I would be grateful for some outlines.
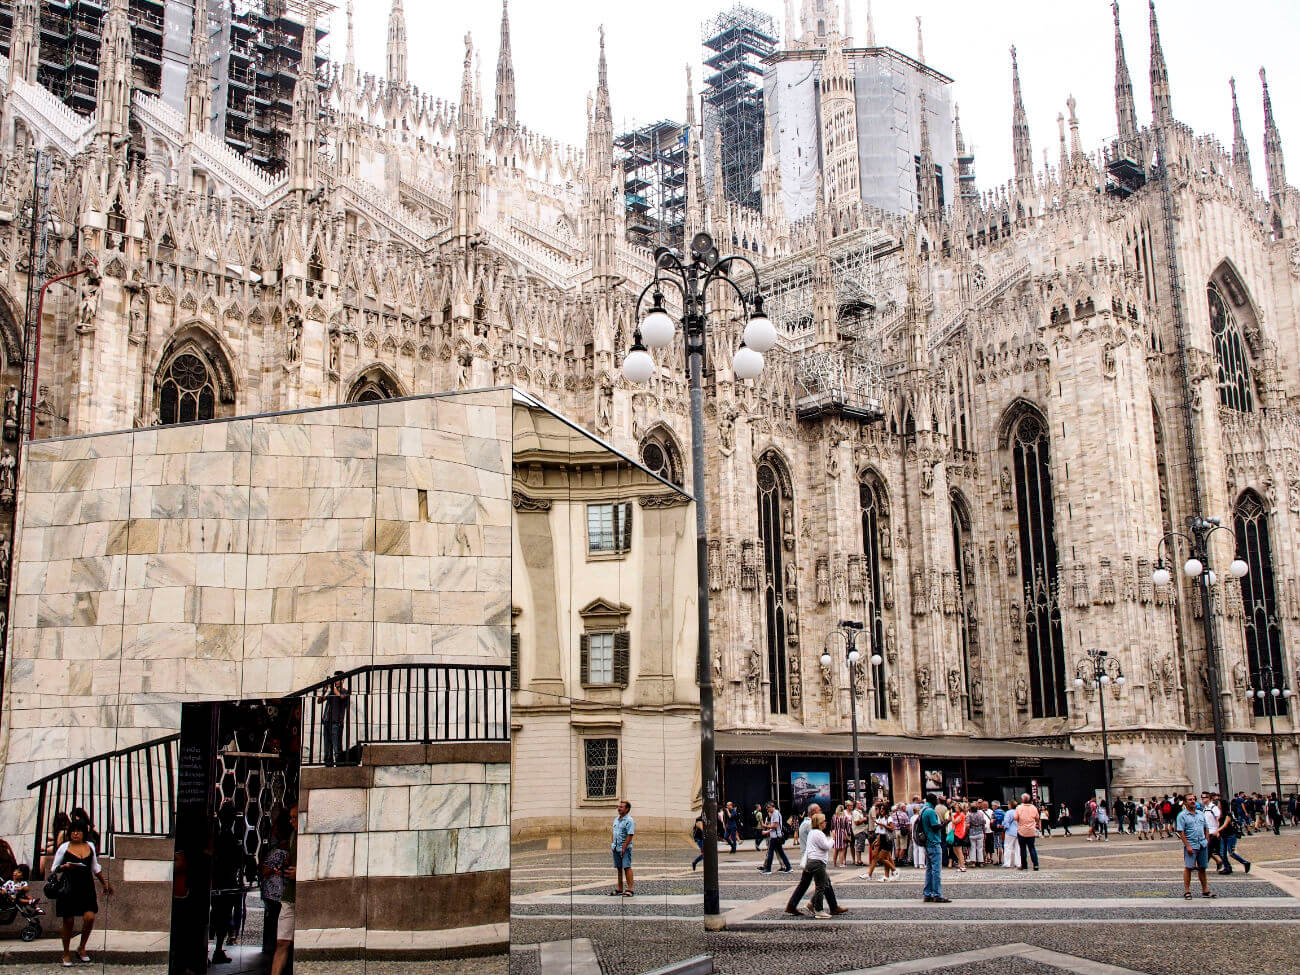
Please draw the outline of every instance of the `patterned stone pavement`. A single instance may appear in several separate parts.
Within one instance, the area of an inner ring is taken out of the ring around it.
[[[797,874],[759,874],[752,846],[721,855],[722,904],[728,931],[706,936],[699,920],[700,875],[689,870],[694,848],[657,845],[637,853],[637,897],[607,897],[613,879],[603,850],[519,851],[513,856],[512,973],[539,972],[534,944],[589,939],[604,975],[631,975],[698,954],[711,954],[721,975],[809,970],[810,958],[816,971],[900,975],[911,970],[959,975],[999,972],[1089,972],[1093,975],[1153,975],[1219,968],[1267,973],[1289,971],[1300,947],[1300,829],[1282,834],[1246,837],[1238,851],[1256,863],[1251,875],[1210,876],[1217,899],[1182,899],[1180,848],[1176,841],[1139,842],[1124,836],[1103,844],[1089,844],[1081,837],[1047,839],[1041,843],[1042,870],[1020,872],[994,867],[944,872],[944,891],[952,905],[924,905],[920,870],[903,869],[901,881],[890,883],[860,881],[858,869],[832,869],[836,892],[850,914],[827,921],[788,917],[782,911]]]

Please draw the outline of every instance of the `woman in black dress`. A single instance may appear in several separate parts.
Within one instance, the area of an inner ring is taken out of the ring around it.
[[[87,823],[74,819],[69,829],[69,839],[56,850],[51,872],[65,874],[68,892],[57,900],[57,916],[62,919],[61,935],[63,947],[62,965],[70,968],[73,964],[70,947],[75,919],[80,916],[83,922],[77,955],[80,961],[88,963],[91,959],[85,950],[99,909],[94,882],[98,880],[106,896],[111,896],[113,888],[103,875],[94,846],[86,839]]]

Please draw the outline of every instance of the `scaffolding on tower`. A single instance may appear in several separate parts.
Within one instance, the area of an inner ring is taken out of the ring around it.
[[[705,65],[714,72],[706,78],[703,100],[704,152],[711,164],[715,148],[715,133],[720,136],[725,199],[758,210],[761,201],[758,180],[763,160],[764,128],[763,63],[777,48],[776,24],[772,16],[738,4],[703,23],[701,37],[705,53]],[[705,180],[712,181],[714,168],[710,164],[705,170]]]

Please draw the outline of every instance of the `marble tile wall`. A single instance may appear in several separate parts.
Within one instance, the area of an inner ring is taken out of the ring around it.
[[[298,840],[298,878],[305,882],[346,877],[403,877],[460,874],[509,868],[510,765],[503,763],[470,763],[449,765],[377,766],[371,788],[314,788],[307,797]]]
[[[27,784],[75,761],[175,732],[182,700],[272,697],[310,685],[333,671],[378,662],[508,663],[510,588],[511,393],[500,390],[351,405],[300,412],[36,442],[27,448],[15,533],[16,561],[1,759],[0,835],[26,849],[35,808]]]

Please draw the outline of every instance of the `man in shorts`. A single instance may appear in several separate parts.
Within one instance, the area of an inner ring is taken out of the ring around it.
[[[1184,899],[1191,899],[1190,884],[1191,872],[1195,870],[1202,889],[1202,896],[1208,898],[1217,897],[1209,888],[1206,872],[1209,860],[1209,848],[1207,824],[1204,812],[1198,809],[1196,795],[1188,793],[1184,798],[1184,806],[1175,820],[1174,831],[1184,845]]]
[[[634,896],[634,888],[632,862],[632,844],[635,832],[635,823],[630,814],[630,803],[625,799],[618,803],[618,814],[612,824],[611,854],[616,874],[616,889],[610,893],[614,896]]]
[[[863,866],[863,856],[872,831],[871,817],[862,809],[866,801],[860,803],[849,799],[849,803],[852,807],[850,811],[854,860],[855,865]]]

